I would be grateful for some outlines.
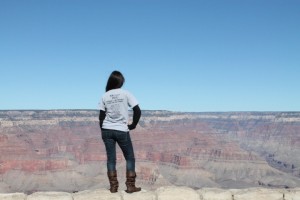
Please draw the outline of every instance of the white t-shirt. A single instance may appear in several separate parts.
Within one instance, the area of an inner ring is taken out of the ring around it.
[[[133,107],[139,104],[138,103],[138,102],[134,96],[129,92],[120,88],[116,89],[114,89],[110,90],[103,95],[101,100],[99,104],[100,108],[100,110],[102,110],[106,112],[106,116],[103,122],[102,128],[107,129],[117,130],[126,132],[129,131],[128,126],[128,107],[134,108]]]

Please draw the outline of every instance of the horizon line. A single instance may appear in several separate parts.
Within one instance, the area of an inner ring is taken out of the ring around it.
[[[252,111],[230,111],[176,111],[160,109],[154,110],[156,109],[140,109],[143,111],[154,111],[167,112],[186,113],[244,113],[248,112],[255,113],[261,113],[266,112],[273,113],[277,113],[284,112],[282,113],[293,112],[300,112],[300,111],[267,111],[269,110],[261,111],[254,110]],[[88,109],[80,108],[82,109],[75,108],[73,109],[68,108],[64,109],[0,109],[0,112],[7,111],[69,111],[99,111],[99,109]]]

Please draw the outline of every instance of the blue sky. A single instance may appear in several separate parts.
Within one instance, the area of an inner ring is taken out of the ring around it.
[[[108,76],[114,70],[119,70],[124,74],[126,81],[124,88],[132,92],[138,100],[142,109],[151,110],[194,111],[200,112],[207,111],[300,111],[300,1],[296,0],[121,0],[25,0],[0,0],[0,109],[98,109],[98,102],[104,90]]]

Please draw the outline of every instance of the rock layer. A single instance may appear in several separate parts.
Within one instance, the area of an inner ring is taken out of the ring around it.
[[[288,189],[272,189],[256,188],[244,189],[224,190],[213,188],[205,188],[198,190],[194,190],[190,188],[186,187],[177,187],[171,186],[169,187],[165,187],[159,188],[155,191],[149,191],[143,190],[139,192],[131,194],[128,194],[124,191],[120,191],[117,193],[110,193],[110,191],[106,189],[88,190],[76,193],[52,192],[37,192],[30,195],[22,194],[0,194],[0,199],[3,200],[88,200],[150,200],[267,200],[300,200],[300,189],[286,190]]]

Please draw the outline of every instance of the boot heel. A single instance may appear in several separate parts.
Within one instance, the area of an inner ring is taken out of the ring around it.
[[[125,185],[126,183],[127,189],[128,190],[124,190],[128,193],[138,192],[142,190],[141,189],[140,187],[136,187],[135,185],[136,173],[133,171],[127,171],[126,174],[126,180],[127,178]]]

